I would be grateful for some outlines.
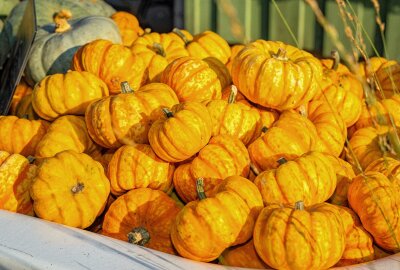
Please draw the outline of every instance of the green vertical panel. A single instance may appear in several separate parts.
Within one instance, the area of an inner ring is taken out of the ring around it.
[[[358,5],[356,12],[359,20],[361,22],[364,29],[363,34],[363,39],[366,46],[366,52],[368,56],[376,54],[375,53],[373,48],[374,46],[376,50],[376,45],[374,41],[375,34],[376,30],[375,15],[375,11],[371,2],[369,1],[365,1],[364,0],[363,5]]]
[[[389,3],[387,18],[385,36],[386,34],[387,53],[386,57],[400,61],[400,51],[399,47],[400,41],[400,30],[399,32],[400,24],[400,2],[397,0],[391,0]]]
[[[185,15],[185,27],[190,33],[196,34],[206,30],[216,30],[212,28],[215,24],[213,16],[213,9],[214,7],[213,0],[185,0],[184,5],[185,12],[184,17]]]
[[[229,1],[216,1],[218,6],[216,20],[217,18],[217,32],[225,39],[230,43],[242,43],[249,34],[246,30],[247,30],[245,26],[246,20],[246,12],[251,4],[252,0],[231,0]],[[227,15],[226,8],[230,8],[234,9],[237,15],[236,19],[238,20],[241,26],[242,32],[237,36],[233,35],[232,27],[231,18]],[[232,6],[226,7],[224,6],[228,4]]]

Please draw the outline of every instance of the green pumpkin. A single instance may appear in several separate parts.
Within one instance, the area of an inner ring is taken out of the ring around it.
[[[100,16],[89,16],[78,19],[67,21],[71,26],[70,30],[60,33],[55,33],[55,24],[43,26],[37,33],[37,37],[32,47],[31,52],[25,71],[26,78],[29,84],[34,85],[48,75],[60,73],[66,73],[71,67],[72,59],[76,51],[83,45],[97,39],[105,39],[120,45],[122,41],[118,27],[112,19]]]
[[[53,22],[53,15],[63,9],[71,11],[73,20],[74,19],[92,15],[104,16],[109,17],[116,11],[109,5],[102,0],[36,0],[35,3],[38,27],[48,24]],[[0,34],[0,67],[4,63],[6,54],[13,45],[14,45],[17,32],[26,8],[27,1],[25,0],[14,7],[4,23],[3,31]],[[0,0],[0,3],[7,2],[14,2],[10,0]]]

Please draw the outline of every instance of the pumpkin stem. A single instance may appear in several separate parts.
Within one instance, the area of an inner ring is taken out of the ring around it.
[[[76,185],[71,188],[71,192],[74,194],[76,194],[83,191],[84,187],[84,184],[80,182],[79,181]]]
[[[167,108],[163,108],[162,110],[164,114],[165,114],[167,118],[170,118],[174,116],[172,112]]]
[[[28,160],[31,165],[36,159],[35,157],[30,155],[30,156],[27,157]]]
[[[284,157],[282,157],[278,159],[277,162],[281,165],[282,165],[288,162]]]
[[[144,30],[144,34],[142,35],[149,34],[153,31],[152,30],[151,28],[145,28]]]
[[[191,42],[180,29],[176,28],[175,28],[171,31],[176,34],[184,41],[185,45],[187,45]]]
[[[285,49],[281,48],[279,48],[277,52],[278,53],[273,53],[271,54],[273,58],[274,58],[278,60],[287,61],[289,60],[286,54],[287,53]]]
[[[257,177],[260,173],[257,167],[252,163],[250,163],[250,168],[253,173],[254,173]]]
[[[338,51],[336,50],[332,50],[331,52],[331,56],[333,60],[333,63],[331,69],[336,71],[338,69],[340,61],[340,56]]]
[[[128,240],[129,243],[134,244],[141,246],[145,246],[150,240],[150,235],[148,231],[143,227],[137,227],[127,234]]]
[[[198,178],[196,181],[196,189],[199,200],[205,199],[206,197],[206,195],[204,189],[204,179],[202,178]]]
[[[61,10],[53,15],[53,20],[56,26],[55,31],[57,33],[61,33],[66,31],[70,29],[71,27],[67,20],[71,18],[72,16],[72,15],[71,11],[64,9]]]
[[[297,210],[304,210],[305,208],[304,203],[303,201],[299,201],[295,203],[295,205],[294,209]]]
[[[154,42],[153,45],[153,50],[158,54],[164,57],[166,57],[166,55],[165,51],[163,47],[160,43]]]
[[[301,116],[307,117],[307,113],[306,106],[304,104],[300,106],[299,105],[298,109]]]
[[[263,126],[261,130],[264,134],[265,133],[268,131],[268,127],[264,126]]]
[[[135,91],[132,89],[127,81],[123,81],[125,82],[121,82],[121,92],[125,94],[132,93]]]
[[[231,86],[230,94],[228,99],[228,103],[231,104],[235,103],[238,91],[236,86],[234,85]]]

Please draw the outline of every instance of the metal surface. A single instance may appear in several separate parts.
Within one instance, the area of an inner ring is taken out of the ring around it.
[[[24,16],[18,31],[16,43],[9,53],[6,61],[3,67],[0,67],[0,115],[7,115],[12,98],[16,88],[22,77],[29,55],[30,50],[34,40],[37,31],[35,5],[34,0],[29,0],[25,11]]]

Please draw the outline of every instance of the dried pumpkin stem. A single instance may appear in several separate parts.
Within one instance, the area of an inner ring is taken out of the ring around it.
[[[30,164],[31,163],[32,164],[36,159],[34,156],[29,155],[27,158]]]
[[[152,30],[151,28],[145,28],[144,30],[144,34],[142,35],[149,34],[153,31]]]
[[[282,165],[288,162],[284,157],[282,157],[278,159],[277,162],[281,165]]]
[[[169,118],[173,117],[174,116],[172,112],[167,108],[163,108],[162,110],[166,117]]]
[[[71,18],[72,16],[72,15],[71,11],[63,9],[63,10],[60,11],[54,14],[53,19],[54,22],[56,26],[55,31],[57,33],[61,33],[66,31],[70,29],[71,27],[67,20]]]
[[[160,43],[154,42],[153,45],[153,50],[158,54],[164,57],[166,57],[166,55],[165,51],[163,47]]]
[[[257,177],[260,173],[257,167],[252,163],[250,163],[250,168],[253,173],[254,173]]]
[[[185,45],[187,45],[191,42],[180,29],[176,28],[175,28],[171,31],[176,34],[184,41]]]
[[[206,195],[204,189],[204,179],[202,178],[198,178],[196,181],[196,189],[199,200],[205,199],[206,197]]]
[[[121,92],[125,94],[132,93],[135,91],[132,89],[127,81],[123,81],[125,82],[121,82]]]
[[[284,61],[288,61],[290,59],[288,59],[286,54],[287,54],[286,50],[282,48],[279,48],[277,52],[278,53],[273,53],[272,56],[273,58]]]
[[[265,133],[268,131],[268,127],[264,126],[263,126],[261,130],[264,134]]]
[[[128,240],[129,243],[134,244],[141,246],[145,246],[150,240],[150,235],[148,231],[143,227],[137,227],[127,234]]]
[[[231,104],[235,103],[238,91],[236,86],[234,85],[232,85],[231,88],[230,94],[228,99],[228,103]]]
[[[338,51],[336,50],[332,50],[331,52],[331,56],[333,60],[333,63],[331,69],[336,71],[338,69],[340,61],[340,56]]]
[[[303,201],[299,201],[295,203],[295,205],[294,209],[297,210],[304,210],[305,208],[304,203]]]
[[[82,192],[84,188],[84,184],[80,182],[79,181],[76,185],[71,188],[71,192],[74,194],[76,194]]]

